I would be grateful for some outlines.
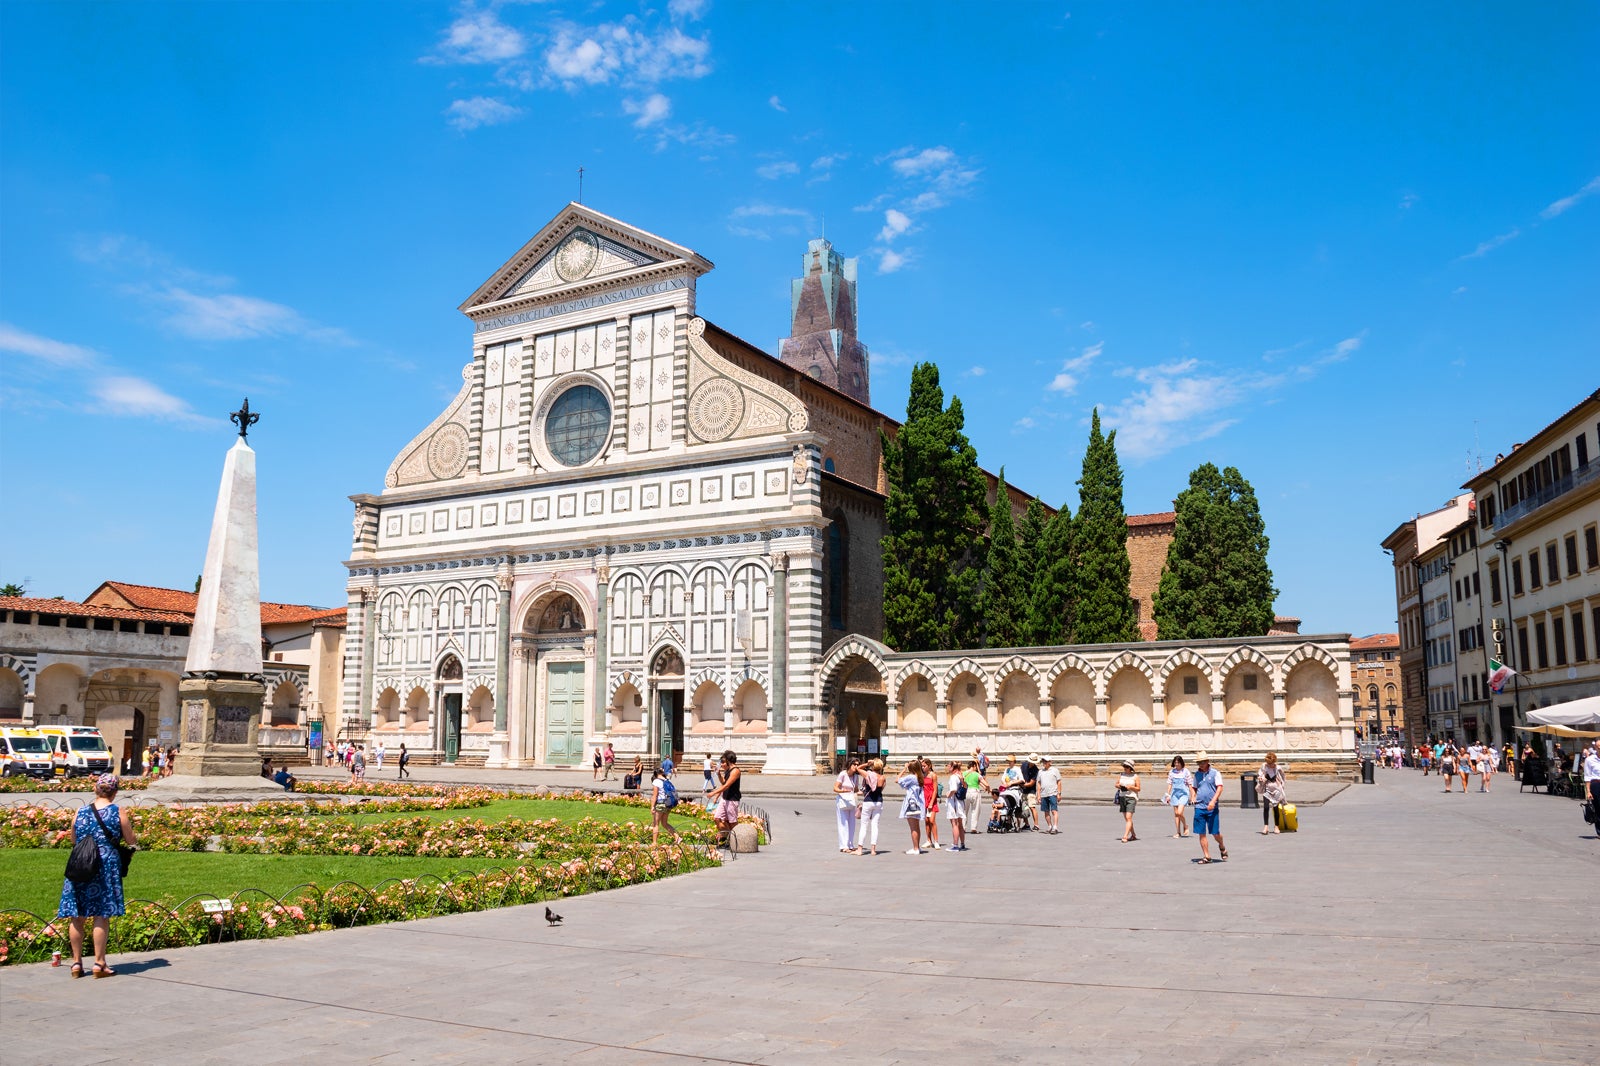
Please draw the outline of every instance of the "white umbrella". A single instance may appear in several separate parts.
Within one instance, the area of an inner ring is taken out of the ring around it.
[[[1552,735],[1566,737],[1600,737],[1600,731],[1581,730],[1561,725],[1538,725],[1534,726],[1523,727],[1520,731],[1530,733]]]
[[[1549,725],[1562,725],[1571,727],[1600,725],[1600,696],[1593,696],[1568,702],[1552,705],[1542,709],[1528,712],[1527,718],[1531,723]]]

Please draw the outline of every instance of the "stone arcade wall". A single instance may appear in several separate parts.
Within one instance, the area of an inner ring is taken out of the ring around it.
[[[966,757],[979,745],[992,756],[1048,752],[1066,774],[1098,773],[1128,757],[1145,769],[1168,764],[1172,755],[1207,749],[1222,767],[1254,765],[1269,750],[1300,772],[1346,772],[1355,766],[1349,635],[1262,637],[1243,641],[1172,642],[901,654],[863,636],[849,636],[829,649],[816,675],[819,705],[836,714],[842,682],[865,664],[883,678],[888,708],[882,745],[894,760],[915,755]]]

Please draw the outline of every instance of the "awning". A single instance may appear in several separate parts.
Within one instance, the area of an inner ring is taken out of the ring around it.
[[[1569,737],[1600,737],[1600,731],[1581,730],[1562,725],[1547,724],[1549,725],[1523,726],[1520,731],[1524,732]]]
[[[1571,727],[1590,726],[1600,727],[1600,696],[1594,696],[1553,705],[1527,713],[1528,722],[1540,725],[1559,725]]]

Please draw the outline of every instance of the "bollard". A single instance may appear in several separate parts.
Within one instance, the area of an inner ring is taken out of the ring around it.
[[[1240,809],[1254,809],[1259,807],[1256,786],[1258,776],[1256,772],[1248,772],[1240,774]]]
[[[1364,758],[1361,764],[1361,777],[1362,783],[1369,784],[1375,784],[1375,766],[1374,761],[1370,758]]]

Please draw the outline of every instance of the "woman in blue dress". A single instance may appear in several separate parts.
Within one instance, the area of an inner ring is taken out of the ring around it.
[[[1166,802],[1171,806],[1174,815],[1176,832],[1174,838],[1182,838],[1188,836],[1188,828],[1185,817],[1185,809],[1192,801],[1194,786],[1194,778],[1192,773],[1186,769],[1185,761],[1181,755],[1173,758],[1170,765]]]
[[[93,918],[92,946],[94,954],[93,975],[96,979],[115,975],[106,960],[110,916],[124,915],[124,899],[120,860],[116,841],[136,847],[137,841],[128,811],[119,808],[115,801],[120,785],[118,777],[108,773],[96,778],[94,802],[78,810],[74,823],[74,841],[89,837],[97,840],[101,859],[100,875],[91,882],[77,883],[64,879],[57,917],[70,919],[70,939],[72,955],[71,977],[78,978],[84,976],[83,961],[85,919]]]

